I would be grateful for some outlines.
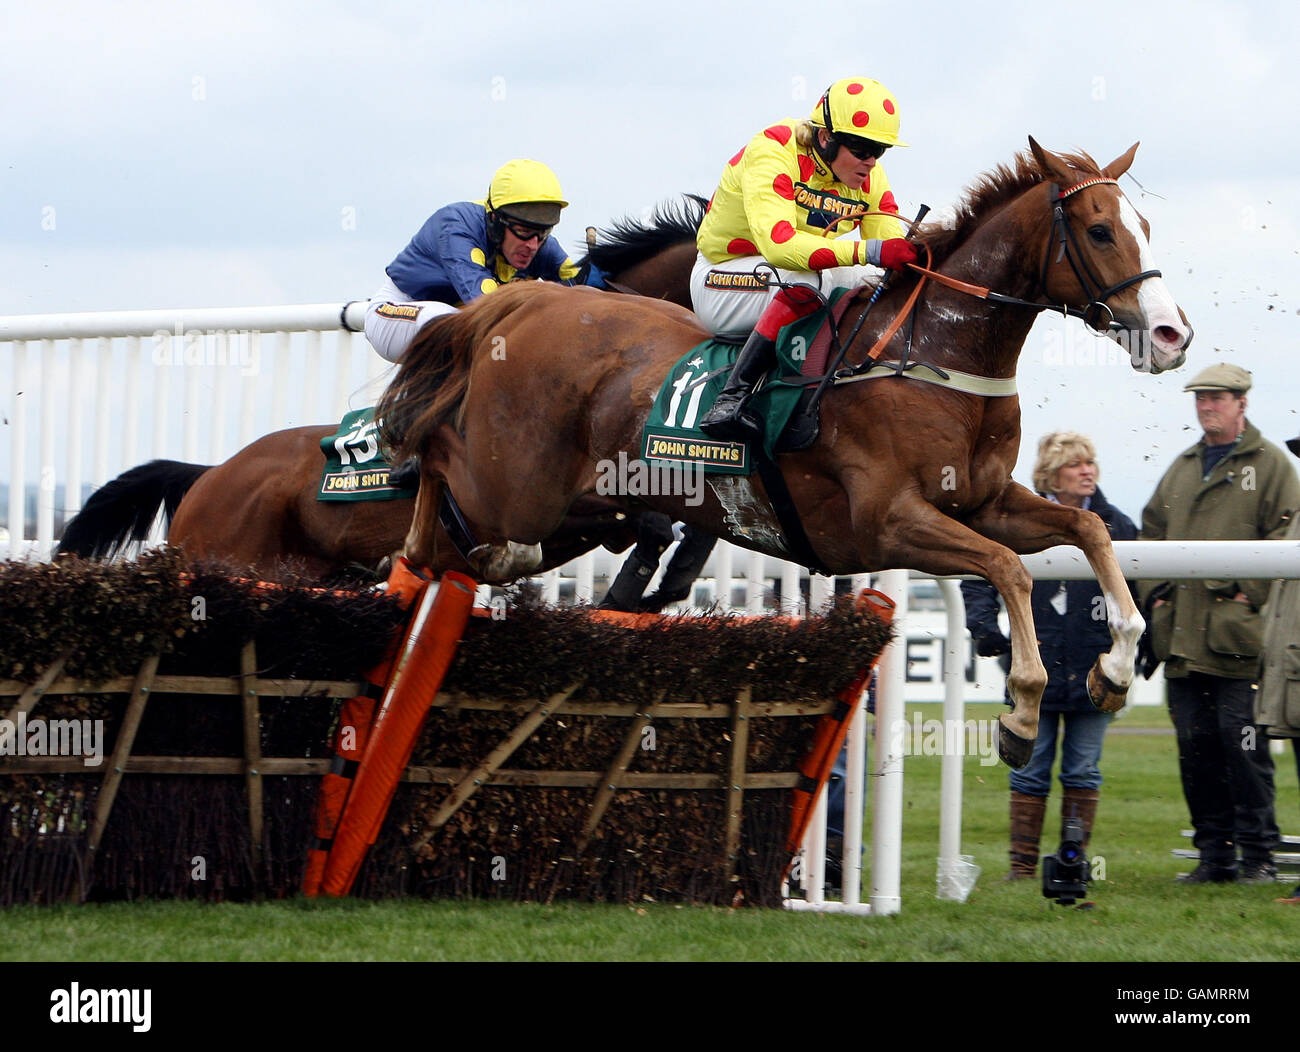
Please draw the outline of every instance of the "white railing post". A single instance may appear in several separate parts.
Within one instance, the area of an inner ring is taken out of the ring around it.
[[[127,346],[125,368],[123,438],[123,466],[128,469],[139,463],[139,453],[140,390],[143,372],[142,350],[140,337],[132,336],[127,339]]]
[[[958,583],[951,579],[940,579],[938,583],[947,608],[947,628],[943,671],[944,697],[943,709],[944,747],[941,765],[940,818],[938,898],[964,902],[969,890],[969,884],[961,879],[961,840],[964,754],[969,741],[965,738],[964,705],[964,675],[967,658],[967,645],[963,601]]]
[[[92,483],[95,489],[101,487],[108,481],[109,423],[109,399],[100,393],[109,390],[113,380],[112,369],[113,345],[111,339],[101,338],[96,341],[96,347],[93,357],[94,366],[91,371],[90,390],[95,393],[95,435],[93,449],[93,466]]]
[[[870,678],[854,702],[854,714],[848,730],[844,789],[842,882],[841,898],[846,905],[853,906],[861,903],[861,889],[866,778],[867,769],[866,754],[867,701],[870,690]]]
[[[766,585],[765,558],[762,553],[749,551],[746,578],[746,598],[745,611],[747,615],[755,616],[762,615],[765,611]]]
[[[12,430],[10,457],[10,468],[7,527],[9,532],[9,556],[16,559],[24,555],[26,520],[26,458],[27,410],[31,388],[28,382],[28,346],[26,341],[18,341],[13,348],[12,388],[13,396],[10,410]]]
[[[819,576],[815,576],[810,580],[809,613],[813,616],[823,615],[834,594],[834,578]]]
[[[297,385],[299,392],[299,403],[296,409],[296,420],[303,425],[319,421],[324,423],[324,418],[320,416],[322,377],[321,332],[313,331],[306,334],[304,353],[304,368],[301,382]]]
[[[234,340],[230,331],[222,330],[213,335],[215,365],[213,376],[212,408],[207,425],[211,428],[209,447],[204,462],[215,465],[226,459],[226,429],[225,410],[227,403],[231,362],[238,354],[239,333],[234,334]]]
[[[149,460],[167,456],[167,426],[170,408],[171,375],[178,351],[177,342],[182,338],[174,334],[164,336],[160,335],[155,337],[150,356],[154,381],[152,436],[148,454]]]
[[[728,541],[720,540],[714,549],[715,575],[715,602],[720,612],[729,613],[732,609],[733,547]]]
[[[189,364],[185,357],[180,360],[187,363],[183,369],[184,389],[182,416],[182,458],[187,462],[197,461],[199,454],[199,427],[201,419],[206,424],[209,412],[200,410],[200,382],[205,371],[216,372],[204,362],[215,338],[208,334],[188,334],[184,339],[185,344],[197,339],[199,345],[199,364]],[[165,447],[160,446],[155,449],[155,456],[166,457]],[[206,408],[211,411],[210,403]]]
[[[790,617],[801,617],[804,612],[804,606],[801,589],[801,575],[799,566],[789,562],[783,562],[781,572],[781,595],[779,612],[783,615]]]
[[[57,474],[54,455],[55,421],[55,394],[57,390],[57,361],[53,339],[42,339],[41,344],[41,383],[36,548],[37,558],[43,560],[50,558],[53,544],[53,515]]]
[[[290,369],[290,333],[281,331],[275,334],[273,376],[271,388],[271,418],[277,422],[276,427],[288,427],[291,423],[288,410],[288,393]]]
[[[574,565],[575,587],[574,600],[575,604],[592,604],[594,595],[594,570],[595,558],[592,553],[587,553],[577,559]]]
[[[898,913],[901,906],[901,839],[903,804],[903,760],[905,725],[904,689],[906,673],[906,638],[901,632],[882,654],[876,692],[875,751],[873,768],[872,885],[870,902],[873,916]],[[908,610],[908,576],[906,570],[890,570],[879,575],[877,588],[895,602],[894,620],[900,629],[904,627]]]
[[[83,469],[83,407],[86,369],[84,344],[80,338],[69,342],[69,395],[67,403],[67,449],[63,507],[66,521],[80,510]]]

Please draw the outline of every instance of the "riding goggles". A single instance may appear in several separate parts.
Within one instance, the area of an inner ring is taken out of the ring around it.
[[[847,150],[855,157],[861,160],[880,158],[889,147],[887,144],[857,136],[836,133],[834,137],[836,143]]]
[[[548,226],[540,227],[523,224],[507,220],[504,225],[516,238],[525,243],[537,238],[539,244],[544,243],[550,235],[554,227]]]

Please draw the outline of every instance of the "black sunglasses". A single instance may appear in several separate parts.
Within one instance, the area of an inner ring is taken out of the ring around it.
[[[526,242],[537,239],[539,244],[545,241],[550,235],[553,227],[548,226],[540,227],[532,226],[506,221],[505,226],[519,241]]]
[[[842,146],[855,157],[862,160],[880,158],[890,146],[886,144],[856,136],[837,134],[834,138],[838,145]]]

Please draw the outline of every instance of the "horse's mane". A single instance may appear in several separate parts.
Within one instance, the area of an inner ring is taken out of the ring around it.
[[[486,334],[543,288],[545,283],[533,281],[514,282],[478,299],[461,309],[437,318],[423,326],[403,357],[397,373],[386,389],[376,408],[382,445],[399,461],[419,454],[440,426],[452,418],[467,392],[474,353]]]
[[[929,246],[936,266],[968,239],[988,217],[1025,191],[1045,179],[1031,153],[1021,152],[1014,157],[1010,165],[999,165],[979,178],[966,191],[956,206],[954,218],[942,224],[933,223],[923,224],[916,239]],[[1082,153],[1057,155],[1071,167],[1078,169],[1080,178],[1101,174],[1099,166],[1089,155]]]
[[[707,199],[694,194],[683,194],[681,200],[658,205],[647,222],[641,222],[628,217],[615,221],[610,229],[600,231],[596,244],[578,262],[579,267],[590,261],[606,273],[617,273],[681,241],[694,240],[708,204]]]

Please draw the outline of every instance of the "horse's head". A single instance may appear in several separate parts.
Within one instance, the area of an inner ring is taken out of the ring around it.
[[[1031,136],[1028,141],[1040,170],[1051,185],[1052,234],[1042,268],[1041,286],[1049,301],[1081,307],[1090,326],[1107,334],[1129,350],[1134,369],[1156,373],[1182,366],[1193,332],[1184,313],[1177,305],[1155,264],[1149,241],[1149,227],[1115,182],[1130,167],[1137,149],[1136,143],[1116,160],[1092,174],[1043,149]]]

